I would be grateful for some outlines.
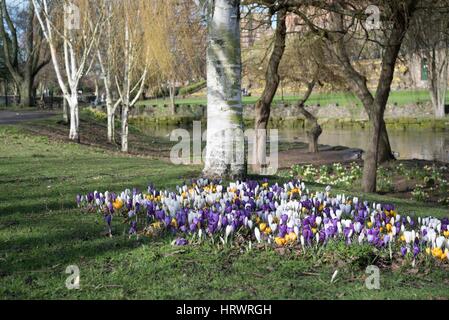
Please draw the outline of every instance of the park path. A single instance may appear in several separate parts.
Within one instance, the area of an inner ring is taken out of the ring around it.
[[[47,119],[57,114],[54,112],[27,111],[14,111],[0,110],[0,125],[9,124],[14,124],[29,121],[34,120]]]

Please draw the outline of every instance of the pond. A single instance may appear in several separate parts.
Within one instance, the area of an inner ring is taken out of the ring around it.
[[[392,129],[388,130],[392,149],[398,159],[409,159],[436,160],[445,162],[449,162],[449,131],[435,131],[431,129],[407,130],[396,130]],[[325,128],[319,142],[320,144],[334,146],[342,146],[354,148],[365,149],[369,142],[370,134],[369,130],[343,129],[329,129]],[[305,130],[299,129],[281,129],[279,133],[280,140],[286,142],[298,141],[303,142],[307,142]]]
[[[449,163],[449,131],[435,131],[431,129],[407,130],[389,129],[389,136],[393,151],[398,159],[417,159],[433,161],[435,160]],[[353,148],[365,149],[369,142],[369,138],[370,134],[369,130],[343,129],[335,129],[325,128],[320,138],[319,143],[323,145],[336,146],[341,146]],[[305,130],[296,128],[284,128],[279,130],[279,138],[280,142],[307,142]],[[146,127],[145,132],[156,137],[168,137],[175,127]],[[203,131],[206,125],[203,122]]]

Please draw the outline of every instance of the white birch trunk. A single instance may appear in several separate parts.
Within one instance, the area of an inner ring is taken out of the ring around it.
[[[243,131],[241,84],[241,59],[240,36],[240,0],[216,0],[210,5],[208,27],[207,76],[208,85],[207,130],[207,142],[204,175],[211,178],[226,177],[236,178],[246,174],[245,153]]]
[[[92,65],[93,59],[90,63],[90,66],[86,68],[87,60],[96,40],[100,36],[101,27],[104,17],[99,17],[99,19],[93,27],[90,35],[83,34],[83,46],[80,48],[75,48],[76,44],[73,36],[73,32],[65,23],[62,34],[56,29],[54,24],[51,20],[50,13],[47,0],[37,1],[39,0],[32,0],[35,9],[35,13],[43,32],[45,38],[49,45],[51,57],[58,82],[64,97],[67,101],[70,112],[70,126],[69,139],[80,141],[79,130],[78,84],[83,76]],[[53,30],[57,36],[63,40],[63,52],[66,75],[66,82],[63,78],[56,48],[56,40],[54,37]]]
[[[77,92],[73,93],[73,91],[68,101],[70,112],[70,126],[69,139],[73,140],[74,141],[80,141],[79,128],[79,114],[78,97]]]
[[[66,124],[70,121],[69,120],[67,105],[67,101],[64,97],[63,100],[63,120],[64,124]]]
[[[126,21],[125,30],[125,67],[123,88],[122,101],[122,152],[127,153],[128,151],[128,141],[129,127],[128,120],[129,106],[130,84],[130,78],[131,58],[130,53],[131,55],[130,43],[129,26],[128,21]]]

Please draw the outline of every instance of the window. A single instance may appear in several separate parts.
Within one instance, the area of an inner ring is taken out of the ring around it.
[[[423,81],[427,81],[428,79],[428,62],[426,58],[423,58],[421,62],[421,80]]]

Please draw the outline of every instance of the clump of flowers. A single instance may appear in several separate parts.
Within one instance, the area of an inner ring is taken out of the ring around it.
[[[449,172],[447,166],[428,165],[421,167],[406,166],[402,162],[392,167],[379,167],[378,172],[378,182],[377,187],[380,192],[395,192],[395,180],[409,180],[415,183],[411,192],[411,198],[417,201],[424,202],[432,201],[444,205],[449,205],[449,184],[447,178]],[[290,178],[298,178],[307,182],[311,182],[353,190],[359,188],[362,177],[362,167],[357,163],[353,163],[345,165],[338,163],[330,165],[294,165],[289,172]]]
[[[176,238],[173,244],[179,246],[189,245],[193,240],[219,242],[226,244],[234,238],[244,238],[250,245],[255,242],[278,246],[298,246],[303,248],[325,246],[331,241],[344,241],[347,245],[360,244],[367,244],[380,249],[397,249],[399,254],[416,258],[419,254],[428,254],[442,261],[449,262],[449,218],[439,219],[433,217],[417,218],[400,214],[392,204],[371,203],[343,195],[332,195],[330,186],[321,192],[310,192],[302,181],[294,180],[282,185],[278,184],[269,185],[267,181],[260,183],[253,181],[231,183],[226,187],[219,182],[200,179],[179,187],[173,192],[166,190],[156,190],[153,186],[149,186],[147,192],[143,193],[136,189],[124,191],[118,194],[110,192],[101,193],[97,192],[77,196],[78,206],[89,212],[96,212],[102,215],[112,236],[112,217],[122,217],[129,226],[129,236],[138,235],[159,236],[165,233],[172,233]]]

